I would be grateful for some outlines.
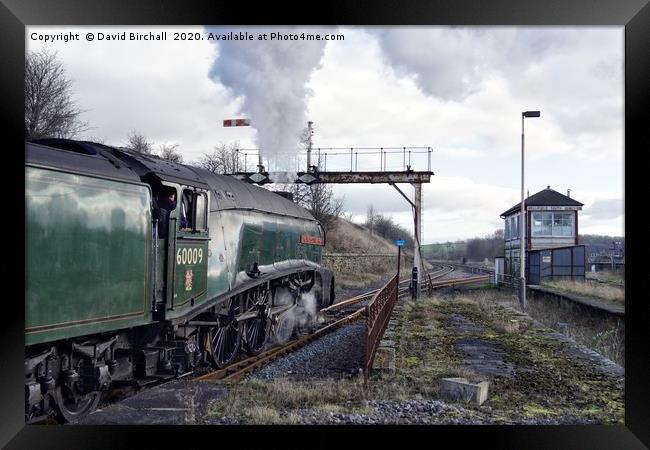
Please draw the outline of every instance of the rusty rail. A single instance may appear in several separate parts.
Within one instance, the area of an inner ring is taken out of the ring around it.
[[[366,313],[366,308],[361,308],[356,311],[339,320],[329,324],[313,333],[305,336],[297,340],[290,342],[283,346],[273,348],[256,356],[247,358],[243,360],[236,362],[222,369],[216,370],[197,378],[199,380],[239,380],[244,376],[249,373],[268,364],[278,358],[294,351],[306,345],[314,340],[355,319]]]
[[[328,313],[337,309],[367,300],[369,298],[371,298],[382,289],[375,289],[359,295],[358,295],[334,304],[326,308],[319,310],[324,313]],[[454,270],[452,266],[442,266],[441,268],[425,274],[429,280],[428,286],[431,286],[433,280],[446,275]],[[409,284],[411,280],[407,278],[399,281],[400,289],[404,286]]]
[[[398,297],[398,277],[395,276],[378,292],[374,296],[370,303],[366,307],[366,355],[364,367],[364,374],[366,379],[373,364],[377,347],[383,335]]]
[[[376,351],[386,329],[394,307],[402,290],[406,294],[406,287],[400,289],[400,285],[410,280],[399,281],[396,275],[381,289],[352,298],[352,302],[344,302],[349,305],[356,302],[372,293],[372,299],[367,306],[360,308],[353,313],[324,327],[313,333],[283,346],[271,349],[259,355],[236,362],[225,368],[211,372],[198,378],[200,380],[239,380],[248,373],[263,366],[280,357],[292,352],[327,333],[363,315],[366,315],[366,355],[364,363],[364,373],[366,380],[373,363]],[[488,275],[432,283],[433,289],[488,280]],[[436,274],[431,277],[445,276],[448,272]]]
[[[465,278],[446,280],[445,281],[432,283],[432,289],[440,288],[445,287],[451,287],[455,285],[468,284],[483,281],[490,281],[490,275],[479,275],[481,276],[476,276]]]

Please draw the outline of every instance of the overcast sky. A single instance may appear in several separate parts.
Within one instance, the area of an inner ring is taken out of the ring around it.
[[[521,111],[541,110],[541,117],[525,120],[526,186],[531,195],[549,186],[585,204],[579,220],[580,234],[623,235],[624,156],[623,85],[623,27],[354,27],[304,28],[102,27],[27,27],[27,50],[56,50],[73,82],[75,97],[92,129],[83,138],[100,138],[108,144],[123,145],[130,130],[138,130],[156,144],[177,144],[186,162],[194,161],[217,144],[238,141],[242,148],[260,148],[278,165],[294,147],[296,136],[309,119],[315,123],[314,147],[432,147],[432,179],[423,188],[423,243],[438,242],[484,235],[504,226],[499,214],[520,201]],[[410,207],[393,187],[381,185],[335,185],[335,192],[344,197],[345,208],[357,222],[363,221],[369,204],[410,229],[413,223]],[[258,35],[272,32],[344,35],[344,41],[257,40]],[[233,31],[253,34],[254,41],[206,40],[207,32],[220,35]],[[129,33],[168,32],[166,41],[129,41]],[[328,157],[328,169],[349,170],[349,157]],[[223,128],[222,119],[251,118],[252,127]],[[173,32],[199,32],[204,39],[197,41],[173,41]],[[126,41],[97,40],[97,33],[113,34],[126,32]],[[63,42],[62,34],[79,33],[80,41]],[[426,170],[426,159],[414,161],[414,170]],[[55,42],[44,42],[45,35],[60,36]],[[358,168],[379,169],[361,160]],[[410,185],[401,185],[409,196],[414,192]],[[388,165],[401,166],[401,155]],[[86,33],[94,33],[94,41],[86,41]]]

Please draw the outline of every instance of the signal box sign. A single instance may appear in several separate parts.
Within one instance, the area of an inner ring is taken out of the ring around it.
[[[321,245],[322,247],[323,243],[322,238],[319,236],[301,235],[300,241],[301,243],[302,244]]]

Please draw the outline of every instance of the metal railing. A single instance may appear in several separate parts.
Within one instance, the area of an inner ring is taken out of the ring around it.
[[[503,286],[519,290],[520,282],[521,282],[519,277],[505,274],[497,274],[496,277],[495,284],[498,286]]]
[[[374,362],[375,353],[387,326],[392,312],[398,297],[398,277],[394,276],[384,287],[375,294],[370,302],[366,307],[366,355],[364,369],[364,374],[367,380],[371,368]]]
[[[328,158],[330,170],[339,171],[374,171],[385,172],[394,171],[425,170],[431,173],[431,161],[432,147],[330,147],[326,148],[314,147],[311,154],[311,162],[321,171],[328,171]],[[305,149],[298,151],[277,151],[272,153],[278,161],[269,160],[266,156],[263,162],[268,171],[272,171],[275,166],[283,167],[283,171],[288,169],[284,167],[289,163],[296,165],[295,170],[305,170],[307,158]],[[235,149],[235,167],[237,172],[255,171],[260,157],[260,149]]]

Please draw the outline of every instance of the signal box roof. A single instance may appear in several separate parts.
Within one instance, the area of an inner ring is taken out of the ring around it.
[[[524,207],[533,206],[570,206],[581,207],[583,204],[575,200],[552,189],[548,186],[547,188],[529,197],[524,200]],[[499,215],[502,217],[508,216],[521,210],[521,202]]]

